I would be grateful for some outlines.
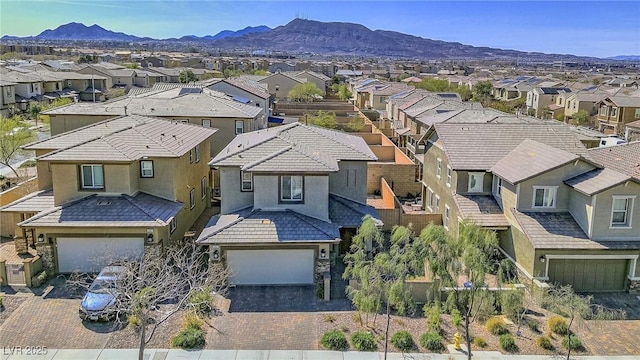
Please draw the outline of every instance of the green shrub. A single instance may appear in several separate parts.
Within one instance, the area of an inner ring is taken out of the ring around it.
[[[487,329],[491,334],[496,335],[500,335],[507,334],[508,330],[505,321],[500,317],[493,317],[486,321],[485,325]]]
[[[190,312],[185,315],[183,322],[183,327],[186,328],[193,328],[202,330],[203,328],[204,323],[194,312]]]
[[[397,332],[392,336],[391,341],[392,345],[402,352],[407,352],[413,350],[416,346],[411,334],[407,330],[402,330]]]
[[[345,336],[341,331],[335,329],[324,333],[321,339],[321,345],[325,348],[330,350],[343,351],[347,350],[349,347],[348,342]]]
[[[518,320],[523,313],[525,309],[523,305],[524,301],[524,294],[520,291],[514,290],[512,291],[503,291],[499,296],[501,311],[505,316],[514,322]]]
[[[431,306],[425,305],[423,309],[427,320],[427,330],[430,332],[435,332],[439,334],[441,333],[441,321],[440,317],[441,313],[440,306],[436,305]]]
[[[3,298],[1,294],[0,296],[0,309],[4,308],[3,307]]]
[[[195,349],[204,347],[205,343],[205,333],[203,330],[191,327],[183,328],[177,335],[172,338],[172,345],[175,347],[179,347],[185,349]]]
[[[334,315],[330,314],[326,314],[324,317],[324,321],[332,323],[336,321],[336,319]]]
[[[213,300],[212,292],[210,288],[205,288],[194,291],[189,298],[188,303],[189,306],[194,309],[195,312],[199,314],[209,314],[214,309],[212,304]]]
[[[457,327],[461,325],[462,325],[463,320],[461,315],[459,311],[457,309],[453,309],[451,312],[452,320],[453,324]]]
[[[421,345],[426,349],[433,352],[440,352],[446,349],[442,340],[443,340],[439,333],[433,332],[429,332],[424,334],[423,334],[420,340]]]
[[[351,341],[354,347],[359,351],[376,351],[377,347],[376,341],[374,335],[369,332],[359,331],[360,332],[353,333],[351,337]]]
[[[519,351],[518,350],[518,348],[513,338],[510,334],[502,334],[501,336],[500,334],[499,342],[502,349],[506,351],[511,353]]]
[[[548,319],[547,324],[549,328],[550,331],[559,335],[567,335],[568,333],[568,326],[566,320],[562,317],[558,315],[554,315]]]
[[[481,337],[477,336],[479,337],[474,337],[473,342],[474,345],[480,348],[484,348],[488,345],[485,339]]]
[[[537,345],[542,348],[546,350],[554,350],[554,347],[551,341],[548,337],[544,336],[541,336],[536,339],[536,341]]]
[[[135,329],[136,329],[140,326],[141,322],[140,318],[136,315],[134,314],[130,314],[127,319],[128,325],[129,326]]]
[[[571,345],[571,349],[577,351],[584,351],[584,347],[581,341],[577,336],[573,335],[569,336],[571,337],[567,336],[563,337],[562,341],[562,345],[565,349],[569,349],[569,345]]]

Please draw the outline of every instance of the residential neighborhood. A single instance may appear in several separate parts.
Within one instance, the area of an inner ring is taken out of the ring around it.
[[[548,62],[535,57],[495,58],[372,56],[310,52],[232,48],[205,48],[202,43],[216,39],[192,35],[179,39],[71,40],[68,46],[52,40],[4,38],[0,50],[0,338],[3,359],[16,359],[33,350],[43,358],[255,358],[368,358],[402,358],[496,359],[523,356],[534,360],[552,357],[635,358],[640,352],[640,74],[638,64],[591,57]],[[264,34],[283,32],[285,27],[238,34],[223,41],[268,41]],[[175,50],[169,44],[187,44],[188,50]]]

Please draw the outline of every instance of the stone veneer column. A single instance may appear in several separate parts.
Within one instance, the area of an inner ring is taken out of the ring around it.
[[[640,293],[640,280],[629,280],[628,291],[628,292],[633,294]]]
[[[43,270],[45,270],[48,276],[56,273],[55,268],[55,264],[53,244],[49,243],[37,243],[36,246],[38,255],[40,255],[42,260]]]

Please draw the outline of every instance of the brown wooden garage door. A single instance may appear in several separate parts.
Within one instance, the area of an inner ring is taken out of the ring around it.
[[[574,290],[579,292],[596,291],[624,291],[626,278],[628,273],[627,268],[629,260],[625,259],[549,259],[549,272],[548,274],[550,283],[569,284],[573,286]]]

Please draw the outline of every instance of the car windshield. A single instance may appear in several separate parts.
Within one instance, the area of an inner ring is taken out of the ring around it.
[[[89,289],[90,292],[97,293],[113,293],[116,287],[116,283],[112,280],[96,279],[92,284]]]

